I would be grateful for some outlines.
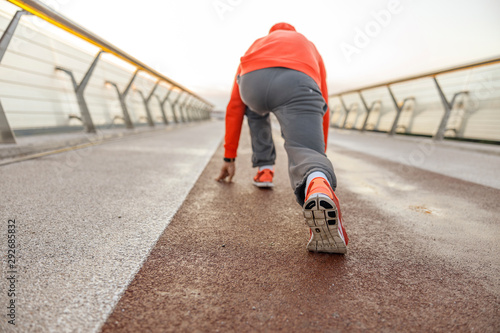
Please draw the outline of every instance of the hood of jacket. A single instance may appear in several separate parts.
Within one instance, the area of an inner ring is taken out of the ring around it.
[[[271,33],[277,30],[282,30],[295,31],[296,33],[296,29],[290,24],[283,22],[279,23],[278,23],[272,26],[269,32],[270,33]]]

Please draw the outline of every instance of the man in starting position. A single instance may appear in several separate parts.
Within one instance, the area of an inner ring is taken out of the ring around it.
[[[288,23],[278,23],[272,27],[268,35],[255,41],[242,58],[237,72],[226,114],[225,150],[224,161],[219,175],[216,180],[221,181],[227,178],[230,182],[235,174],[235,161],[244,115],[246,115],[250,129],[253,154],[252,159],[253,166],[259,168],[254,180],[255,185],[261,187],[273,187],[274,164],[276,155],[271,133],[270,112],[274,113],[280,124],[285,147],[288,157],[289,177],[298,203],[303,207],[303,213],[310,231],[310,239],[306,247],[311,251],[334,253],[346,253],[348,240],[343,224],[339,201],[334,192],[336,185],[336,179],[332,164],[325,154],[329,127],[328,92],[326,82],[326,73],[323,61],[314,44]]]

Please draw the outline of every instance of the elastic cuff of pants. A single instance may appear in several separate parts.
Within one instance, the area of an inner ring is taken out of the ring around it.
[[[305,175],[297,187],[295,188],[294,193],[296,197],[296,199],[299,204],[299,205],[303,206],[305,201],[305,188],[307,181],[307,177],[312,173],[316,171],[322,172],[326,175],[328,179],[327,179],[331,186],[333,191],[337,190],[336,189],[337,182],[336,181],[336,177],[326,170],[318,168],[314,168],[314,169],[309,170]]]

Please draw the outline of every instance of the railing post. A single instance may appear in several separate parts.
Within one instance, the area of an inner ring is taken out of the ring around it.
[[[456,133],[456,137],[463,137],[464,135],[467,124],[471,116],[479,110],[475,109],[477,110],[465,110],[464,108],[464,113],[461,120],[460,125],[457,130]],[[469,92],[470,91],[467,91],[463,92],[463,94],[468,96]]]
[[[15,137],[4,111],[3,107],[0,102],[0,143],[11,144],[9,143],[15,144],[16,142]]]
[[[342,99],[342,95],[339,95],[339,100],[340,98],[341,102],[346,114],[345,117],[343,124],[341,128],[345,128],[345,126],[346,126],[349,114],[351,111],[356,105],[356,103],[352,103],[348,109],[345,103],[343,97]]]
[[[192,97],[189,104],[188,105],[188,109],[192,118],[194,121],[198,121],[199,119],[197,115],[195,110],[194,109],[194,105],[197,97],[193,96]]]
[[[436,133],[434,136],[434,140],[439,141],[443,140],[450,115],[457,97],[461,94],[467,94],[469,91],[462,91],[455,93],[453,97],[451,102],[448,101],[442,89],[435,76],[432,76],[438,91],[443,105],[445,109],[445,112],[441,120],[440,124]]]
[[[370,115],[376,104],[381,104],[381,100],[379,100],[373,101],[370,107],[368,107],[366,101],[363,96],[361,91],[359,91],[359,95],[367,113],[366,117],[363,123],[362,129],[361,130],[362,132],[366,130],[366,128],[368,121]]]
[[[101,50],[97,54],[82,80],[79,84],[76,81],[73,73],[71,70],[61,67],[54,68],[67,74],[70,78],[72,82],[81,114],[81,118],[84,125],[88,133],[96,133],[95,127],[87,105],[85,100],[84,93],[86,87],[101,55],[104,52]]]
[[[415,104],[413,110],[413,111],[409,121],[408,127],[406,129],[406,133],[411,133],[412,131],[415,120],[418,115],[426,111],[425,109],[423,110],[417,110]]]
[[[196,100],[195,103],[194,107],[196,112],[198,116],[198,119],[203,120],[204,118],[201,108],[202,102],[200,100]]]
[[[30,13],[24,10],[20,10],[15,13],[15,14],[4,32],[0,40],[0,64],[2,60],[8,48],[8,47],[20,20],[23,15],[31,15]]]
[[[191,95],[189,101],[190,102],[185,104],[187,105],[185,106],[188,116],[192,121],[196,121],[197,119],[195,112],[193,112],[193,108],[192,107],[194,100],[194,96]]]
[[[173,103],[171,103],[172,112],[174,117],[174,121],[175,123],[179,123],[179,120],[176,114],[176,106],[182,94],[182,91],[180,91]]]
[[[204,119],[209,120],[210,118],[210,113],[211,109],[208,104],[204,104],[206,105],[206,110],[205,108],[206,112],[206,118]]]
[[[199,109],[199,111],[201,114],[202,119],[205,120],[207,116],[205,108],[205,104],[202,102],[200,102]]]
[[[150,93],[146,98],[145,96],[141,90],[137,89],[136,90],[140,95],[143,101],[145,108],[147,116],[148,125],[152,127],[156,126],[152,117],[150,108],[149,107],[149,102],[151,98],[159,83],[159,79],[155,84]]]
[[[190,106],[189,106],[195,120],[198,121],[200,120],[200,116],[196,107],[196,105],[198,101],[196,98],[197,97],[193,97],[192,102],[191,100]]]
[[[189,95],[185,95],[185,97],[181,104],[180,102],[179,105],[179,112],[181,117],[181,121],[184,123],[187,122],[187,118],[186,120],[184,113],[183,106],[188,98],[189,98]]]
[[[139,70],[136,70],[130,80],[127,86],[122,93],[119,89],[117,85],[118,84],[112,83],[114,82],[107,81],[104,83],[112,85],[115,89],[117,93],[120,103],[125,123],[127,129],[133,129],[134,127],[133,123],[130,116],[126,103],[126,98],[134,80],[137,75]]]
[[[192,96],[190,95],[188,95],[188,99],[187,97],[183,104],[183,108],[186,115],[186,117],[189,122],[194,120],[193,116],[190,111],[189,106],[191,102],[192,98]]]
[[[157,80],[157,81],[151,91],[146,100],[146,106],[148,106],[147,109],[148,109],[150,114],[151,114],[150,110],[148,104],[154,94],[155,90],[158,88],[160,81],[161,80]],[[153,125],[154,127],[154,120],[152,116],[153,115],[150,115]]]
[[[190,102],[192,96],[188,94],[182,105],[182,108],[185,114],[186,118],[186,119],[189,123],[192,119],[188,111],[188,102]]]
[[[341,115],[342,113],[343,106],[341,105],[336,104],[335,107],[331,108],[330,107],[331,113],[330,118],[330,122],[329,126],[332,127],[340,128]],[[333,122],[334,116],[338,111],[339,115],[336,120],[334,124]],[[332,98],[337,96],[329,96],[332,97]]]
[[[200,119],[199,114],[198,114],[196,109],[195,106],[197,99],[196,101],[196,97],[193,97],[191,103],[189,104],[189,108],[192,114],[195,121],[199,121]]]
[[[0,40],[0,64],[7,50],[15,31],[22,16],[29,13],[24,10],[19,10],[13,17],[10,22],[3,34]],[[15,137],[13,132],[11,128],[2,105],[0,101],[0,143],[16,143]]]
[[[181,120],[183,123],[187,122],[187,120],[184,113],[184,109],[183,107],[186,101],[189,96],[190,95],[185,95],[183,100],[182,101],[179,101],[178,108]]]
[[[393,135],[396,133],[397,125],[399,121],[401,113],[407,101],[412,100],[414,100],[414,97],[409,97],[404,99],[402,104],[403,105],[399,106],[390,86],[387,86],[391,97],[394,103],[397,112],[390,131],[389,130],[389,135]]]
[[[145,108],[146,114],[146,119],[149,126],[154,127],[154,122],[152,118],[150,110],[148,106],[147,99],[144,95],[142,91],[138,89],[133,89],[137,92],[138,92],[141,97],[142,100]]]
[[[167,93],[163,100],[162,101],[158,95],[155,95],[160,105],[163,120],[165,125],[168,125],[169,123],[164,107],[165,103],[168,99],[169,96],[172,91],[170,88]]]

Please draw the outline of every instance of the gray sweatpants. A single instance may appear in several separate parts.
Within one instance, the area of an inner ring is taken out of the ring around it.
[[[274,165],[276,154],[273,141],[269,113],[273,112],[280,123],[282,135],[285,141],[284,146],[288,156],[289,174],[291,184],[299,204],[303,205],[305,198],[305,188],[307,176],[314,171],[321,171],[327,176],[332,188],[336,189],[336,179],[332,164],[325,154],[325,148],[323,132],[323,116],[327,106],[319,88],[315,81],[305,73],[280,67],[262,69],[250,72],[239,77],[238,81],[241,98],[247,107],[246,113],[250,129],[253,154],[252,158],[253,166]]]

